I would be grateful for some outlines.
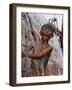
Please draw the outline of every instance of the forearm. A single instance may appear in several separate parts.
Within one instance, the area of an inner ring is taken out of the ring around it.
[[[39,54],[41,53],[34,53],[32,54],[27,54],[26,56],[33,59],[39,59],[43,57]]]
[[[45,56],[47,56],[51,53],[52,49],[51,47],[48,48],[40,52],[31,54],[29,53],[23,52],[22,55],[24,58],[25,56],[33,59],[40,59]]]

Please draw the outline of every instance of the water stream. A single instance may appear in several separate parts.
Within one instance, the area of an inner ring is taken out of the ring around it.
[[[55,17],[59,20],[59,16],[61,21],[61,18],[62,16],[61,17],[59,15],[55,15],[54,17],[54,15],[42,14],[28,13],[22,13],[21,16],[21,28],[22,36],[21,34],[22,39],[21,37],[22,50],[28,51],[29,53],[33,53],[34,50],[36,50],[36,41],[39,42],[40,36],[39,31],[40,33],[40,29],[43,24],[48,23],[49,16],[51,19],[51,17],[53,18]],[[55,33],[52,39],[51,37],[50,41],[49,39],[49,43],[53,48],[53,50],[51,55],[49,59],[48,66],[49,64],[48,68],[50,68],[49,66],[53,64],[56,66],[57,66],[58,72],[57,70],[57,75],[62,74],[63,68],[63,54],[60,44],[60,40],[59,35],[58,37]],[[31,67],[31,59],[29,58],[22,58],[22,65],[21,63],[22,67],[21,70],[22,68],[22,75],[23,77],[27,76],[31,76],[30,72],[29,71]],[[58,25],[60,22],[60,21],[59,21]],[[51,73],[50,74],[51,76]]]

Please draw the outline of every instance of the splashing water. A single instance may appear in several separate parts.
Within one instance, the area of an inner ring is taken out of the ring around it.
[[[35,50],[36,48],[36,44],[34,40],[34,36],[33,38],[31,31],[32,31],[32,28],[36,33],[34,35],[37,41],[39,41],[40,37],[39,33],[40,29],[43,24],[47,23],[47,22],[46,18],[40,15],[34,14],[29,13],[29,15],[28,13],[29,17],[27,15],[26,13],[22,13],[25,15],[24,20],[22,17],[22,26],[21,24],[22,28],[21,31],[22,29],[22,44],[25,44],[25,32],[26,30],[27,34],[28,38],[27,36],[27,42],[26,43],[28,46],[27,45],[27,49],[29,45],[30,46],[31,44],[34,48]],[[58,75],[62,73],[63,67],[63,53],[61,49],[59,40],[59,36],[58,36],[54,34],[53,39],[52,37],[49,41],[49,43],[53,48],[53,50],[51,55],[49,59],[48,65],[56,64],[55,65],[57,66],[58,70]],[[30,69],[31,65],[31,59],[30,58],[26,58],[26,60],[27,59],[25,63],[25,58],[23,58],[22,59],[22,69],[23,71],[26,67],[26,69]],[[25,49],[25,46],[22,46],[22,50]],[[30,17],[31,22],[30,23],[29,18]],[[24,75],[22,76],[26,76],[28,75]],[[32,54],[32,51],[28,51],[31,52]],[[31,24],[32,26],[29,25]],[[49,69],[49,66],[48,67]]]

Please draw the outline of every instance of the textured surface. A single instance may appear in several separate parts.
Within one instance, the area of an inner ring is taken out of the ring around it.
[[[33,13],[22,13],[21,16],[21,26],[22,36],[21,34],[22,38],[22,42],[21,40],[22,46],[22,50],[25,50],[27,52],[32,53],[37,50],[36,43],[38,43],[39,45],[40,34],[39,34],[41,26],[46,23],[49,23],[49,19],[57,18],[55,19],[57,19],[57,23],[54,23],[55,27],[55,31],[58,27],[58,30],[62,31],[62,15],[45,14],[43,14],[40,13],[40,14],[35,13],[37,14]],[[45,75],[57,75],[62,74],[63,68],[63,57],[62,52],[63,54],[60,44],[61,44],[59,36],[59,35],[60,34],[56,35],[56,31],[54,35],[49,41],[49,43],[53,48],[53,50],[51,55],[49,59],[49,63],[48,61],[46,70]],[[36,75],[35,72],[34,67],[32,67],[32,64],[35,64],[33,63],[32,63],[31,59],[26,57],[24,58],[22,58],[22,76],[32,76]],[[38,66],[39,62],[35,60],[34,61],[36,63],[35,66],[36,64],[36,69],[38,69]]]

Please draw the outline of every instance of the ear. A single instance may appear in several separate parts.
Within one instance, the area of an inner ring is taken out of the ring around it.
[[[54,32],[52,35],[53,38],[54,34]]]

